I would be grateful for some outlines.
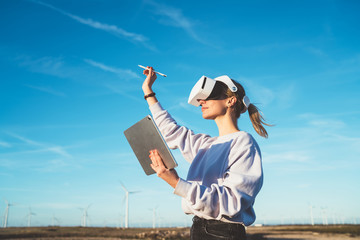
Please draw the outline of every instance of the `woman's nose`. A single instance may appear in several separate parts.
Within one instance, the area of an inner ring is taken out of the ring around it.
[[[199,99],[198,100],[198,101],[200,104],[201,105],[205,103],[206,101],[207,100]]]

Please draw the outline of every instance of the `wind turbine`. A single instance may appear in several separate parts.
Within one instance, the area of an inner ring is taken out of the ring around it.
[[[55,222],[56,220],[59,226],[60,224],[60,223],[59,219],[55,217],[55,214],[53,214],[52,221],[52,226],[55,226]]]
[[[88,208],[92,205],[90,204],[85,208],[84,215],[84,227],[88,226],[87,225],[88,211],[87,213]]]
[[[4,218],[4,223],[3,227],[6,228],[7,226],[8,221],[9,211],[10,206],[14,206],[16,204],[13,204],[9,203],[5,198],[6,208]]]
[[[310,214],[311,225],[314,226],[313,210],[313,207],[311,203],[309,204]]]
[[[327,212],[327,208],[326,207],[322,207],[321,209],[322,217],[323,225],[328,225]]]
[[[125,228],[128,228],[129,218],[129,194],[133,194],[138,192],[140,191],[133,191],[129,192],[124,185],[120,182],[120,183],[122,187],[125,192],[126,205],[125,220]]]
[[[123,225],[123,215],[120,213],[119,213],[117,221],[117,227],[119,230],[120,226],[122,229]]]
[[[78,207],[78,208],[82,213],[81,218],[81,222],[80,226],[83,226],[83,216],[84,208],[82,208]]]
[[[31,225],[31,217],[32,215],[36,215],[36,213],[33,213],[31,209],[31,207],[29,207],[29,212],[27,216],[28,216],[28,227],[32,226]]]
[[[158,207],[158,206],[157,206],[152,209],[148,209],[152,211],[153,211],[153,219],[152,228],[155,229],[156,227],[156,218],[157,216],[156,211]]]
[[[79,208],[79,210],[83,211],[83,214],[81,218],[81,226],[86,227],[87,225],[87,220],[88,214],[87,212],[88,208],[92,205],[90,204],[85,208]]]

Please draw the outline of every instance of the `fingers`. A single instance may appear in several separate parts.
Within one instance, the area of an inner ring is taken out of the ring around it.
[[[149,156],[152,161],[152,162],[155,166],[159,166],[163,165],[163,163],[160,154],[159,156],[159,152],[156,150],[152,150],[151,149],[150,154]]]
[[[146,68],[143,72],[144,75],[149,76],[147,75],[152,76],[155,74],[153,67],[151,67],[147,66],[147,70]]]
[[[175,169],[167,169],[165,166],[159,153],[157,150],[151,150],[149,156],[152,162],[152,164],[150,164],[151,168],[156,172],[158,177],[162,178],[164,180],[170,185],[174,188],[176,187],[179,181],[179,177]]]
[[[156,150],[151,150],[149,156],[152,162],[151,166],[154,170],[154,171],[158,172],[159,170],[164,169],[166,168],[158,151]]]

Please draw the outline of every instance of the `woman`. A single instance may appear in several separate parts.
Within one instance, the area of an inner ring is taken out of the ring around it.
[[[143,73],[147,76],[143,84],[144,96],[148,103],[154,119],[170,148],[180,150],[185,159],[191,163],[186,181],[179,177],[175,169],[167,169],[164,165],[160,155],[156,149],[151,151],[149,156],[152,162],[151,166],[158,176],[174,188],[174,193],[182,197],[182,207],[185,213],[194,215],[191,231],[191,239],[246,239],[245,227],[256,221],[253,206],[255,198],[262,186],[263,178],[260,148],[252,136],[244,131],[240,131],[237,125],[237,120],[241,113],[248,111],[255,130],[263,137],[267,137],[267,133],[263,125],[267,125],[256,107],[248,101],[242,86],[229,78],[237,87],[237,92],[230,91],[226,84],[216,80],[214,90],[208,98],[198,100],[202,108],[202,115],[204,119],[213,119],[217,125],[219,132],[219,137],[213,137],[203,134],[195,134],[190,130],[177,124],[167,111],[163,109],[152,90],[152,86],[157,77],[152,67],[148,67]]]

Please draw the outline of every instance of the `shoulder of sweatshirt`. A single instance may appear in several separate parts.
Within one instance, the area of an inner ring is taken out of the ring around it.
[[[234,139],[234,143],[233,143],[236,147],[240,147],[246,149],[252,149],[253,152],[254,150],[259,153],[260,153],[260,149],[258,144],[253,136],[247,132],[241,131],[241,132],[238,137]]]
[[[222,136],[216,138],[215,142],[220,143],[231,141],[234,143],[232,144],[241,145],[247,145],[251,144],[256,143],[256,141],[251,134],[248,133],[244,131],[239,131],[237,132],[236,132]]]
[[[218,141],[221,141],[217,143],[219,143],[223,142],[223,143],[231,141],[231,148],[229,154],[229,160],[233,161],[237,161],[240,158],[247,156],[253,156],[253,157],[257,156],[261,157],[260,149],[256,141],[251,134],[248,133],[244,131],[239,131],[228,136],[226,135],[222,137],[219,137]]]

